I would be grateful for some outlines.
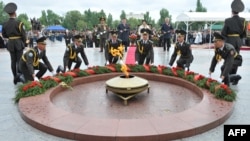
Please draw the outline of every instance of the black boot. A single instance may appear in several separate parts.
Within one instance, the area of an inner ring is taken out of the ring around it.
[[[232,82],[232,85],[237,85],[239,80],[241,79],[241,76],[236,74],[232,74],[231,76],[230,74],[230,82]]]
[[[64,68],[60,65],[59,65],[56,71],[57,74],[61,72],[64,72]]]

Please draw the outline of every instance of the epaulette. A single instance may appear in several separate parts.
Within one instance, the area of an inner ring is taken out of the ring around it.
[[[122,40],[118,38],[117,40],[120,42],[122,42]]]
[[[150,41],[148,42],[152,44],[154,42],[151,40],[147,40]]]

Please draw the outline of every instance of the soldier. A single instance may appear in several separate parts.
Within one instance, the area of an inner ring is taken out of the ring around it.
[[[37,39],[37,46],[26,51],[22,56],[19,66],[21,71],[23,75],[25,80],[23,81],[26,82],[31,81],[38,80],[46,73],[47,69],[54,75],[53,67],[51,65],[47,57],[46,52],[46,37],[41,37]],[[34,70],[39,70],[37,74],[36,72],[36,75]],[[44,63],[43,63],[38,60],[42,59]]]
[[[236,85],[241,78],[241,76],[237,75],[233,75],[233,76],[229,78],[229,73],[233,67],[234,62],[234,58],[238,55],[236,50],[235,49],[231,44],[227,43],[225,43],[224,39],[225,39],[220,33],[216,32],[214,34],[214,38],[215,54],[212,59],[212,61],[209,70],[209,74],[210,78],[212,73],[213,73],[216,66],[217,62],[221,61],[221,59],[224,59],[224,62],[221,68],[221,74],[218,80],[219,82],[223,82],[227,85],[229,86],[229,82],[233,82],[233,85]]]
[[[16,19],[16,15],[17,5],[14,3],[9,3],[4,7],[4,11],[9,14],[9,20],[3,24],[2,33],[2,34],[4,38],[8,38],[8,41],[7,48],[10,54],[11,60],[11,65],[12,73],[14,78],[13,80],[14,84],[17,84],[17,80],[20,74],[20,72],[18,69],[18,65],[24,49],[26,40],[26,33],[24,29],[24,24]]]
[[[185,42],[186,31],[182,30],[176,30],[177,36],[177,43],[175,45],[174,51],[171,57],[168,67],[171,67],[176,59],[177,55],[180,55],[179,59],[177,61],[177,67],[181,67],[181,68],[189,70],[190,64],[192,63],[193,59],[192,51],[189,43],[187,42]]]
[[[121,23],[118,25],[117,29],[119,32],[119,39],[121,39],[123,44],[125,47],[125,52],[127,52],[127,46],[129,45],[129,41],[130,27],[127,23],[127,22],[126,18],[123,18]]]
[[[106,23],[106,19],[103,17],[101,17],[100,20],[100,24],[98,26],[98,33],[100,37],[100,52],[103,52],[103,49],[105,45],[105,43],[109,36],[109,28],[107,24]]]
[[[142,39],[137,41],[136,43],[135,60],[136,61],[135,64],[143,65],[144,63],[144,61],[148,66],[150,62],[152,66],[154,63],[154,56],[153,43],[150,39],[149,41],[149,35],[151,31],[149,29],[145,28],[143,28],[142,30],[141,28],[142,38]],[[146,59],[146,63],[145,61],[145,59]]]
[[[74,42],[70,44],[66,47],[66,49],[63,60],[64,65],[63,69],[60,65],[58,68],[56,72],[59,73],[60,71],[65,72],[67,70],[71,70],[72,63],[74,62],[76,63],[74,69],[79,69],[81,65],[82,61],[80,57],[78,57],[78,53],[80,53],[83,60],[86,66],[90,65],[89,64],[87,57],[84,50],[84,46],[82,42],[82,37],[79,35],[75,35],[74,38]]]
[[[116,64],[119,59],[122,59],[123,55],[123,52],[124,48],[122,42],[123,41],[117,38],[118,31],[114,31],[114,30],[110,32],[111,34],[111,39],[107,40],[105,47],[105,53],[106,65],[112,64]]]
[[[171,39],[170,41],[171,37],[171,34],[173,30],[173,28],[171,24],[170,23],[169,18],[165,18],[165,22],[163,25],[162,23],[161,30],[163,34],[163,51],[166,51],[166,42],[167,44],[167,51],[169,51],[169,49],[171,46]]]
[[[68,30],[66,30],[65,33],[64,37],[66,46],[70,44],[71,42],[72,37],[71,32],[70,34]]]
[[[240,49],[242,45],[242,40],[245,36],[246,38],[246,28],[247,24],[245,18],[239,17],[238,13],[243,11],[244,9],[244,5],[242,1],[240,0],[234,0],[231,4],[232,13],[232,17],[226,19],[224,23],[224,26],[221,33],[226,38],[225,42],[230,44],[233,45],[238,54],[239,52],[240,54]],[[236,74],[238,69],[238,67],[235,67],[235,68],[231,70],[230,74]]]

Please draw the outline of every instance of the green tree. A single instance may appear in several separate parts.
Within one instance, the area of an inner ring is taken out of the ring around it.
[[[87,23],[86,23],[82,20],[78,20],[76,23],[76,30],[83,31],[85,31],[87,27]]]
[[[57,25],[61,23],[62,18],[51,10],[47,10],[47,24],[50,25]]]
[[[78,20],[83,20],[83,16],[82,15],[79,11],[75,10],[71,11],[68,11],[66,14],[62,23],[63,26],[69,29],[75,29],[77,28],[77,24]]]
[[[141,20],[140,20],[133,18],[129,18],[127,21],[127,22],[130,26],[131,31],[132,30],[136,30],[139,24],[140,25],[141,24]]]
[[[4,10],[4,6],[5,6],[3,2],[1,0],[0,3],[0,24],[2,24],[6,21],[8,20],[8,15]]]
[[[109,12],[107,20],[105,21],[107,21],[107,25],[112,28],[115,28],[113,26],[113,22],[112,24],[113,20],[112,16]]]
[[[196,12],[207,12],[207,9],[206,8],[202,6],[202,4],[200,0],[197,0],[196,8]]]
[[[23,22],[24,25],[26,30],[30,30],[31,28],[31,24],[27,15],[28,14],[19,14],[17,18],[19,20],[22,22]]]
[[[49,24],[48,25],[47,15],[45,10],[42,10],[42,15],[39,19],[42,25],[48,26]]]
[[[170,14],[169,16],[169,11],[167,9],[163,8],[160,10],[160,18],[157,23],[157,26],[159,26],[163,23],[165,22],[165,18],[168,17],[170,20],[171,23],[172,16]]]
[[[124,10],[121,11],[120,19],[126,18],[126,14]]]

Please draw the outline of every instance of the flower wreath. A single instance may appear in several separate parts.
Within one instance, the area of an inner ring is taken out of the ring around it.
[[[96,66],[83,70],[77,69],[67,72],[59,74],[55,76],[48,76],[41,78],[39,82],[37,81],[33,81],[20,85],[16,92],[16,96],[15,96],[14,100],[17,104],[21,98],[26,97],[42,94],[47,90],[60,84],[63,87],[70,88],[70,84],[74,78],[79,77],[83,77],[91,75],[95,75],[116,72],[122,72],[123,65],[119,64],[112,64],[105,66]],[[186,80],[197,85],[198,87],[209,90],[213,94],[214,94],[216,98],[221,99],[232,102],[236,99],[236,92],[226,85],[219,82],[211,78],[207,78],[203,75],[190,71],[186,71],[181,68],[176,67],[170,68],[161,65],[157,66],[141,65],[126,64],[128,72],[136,72],[155,73],[174,77],[178,77]]]

